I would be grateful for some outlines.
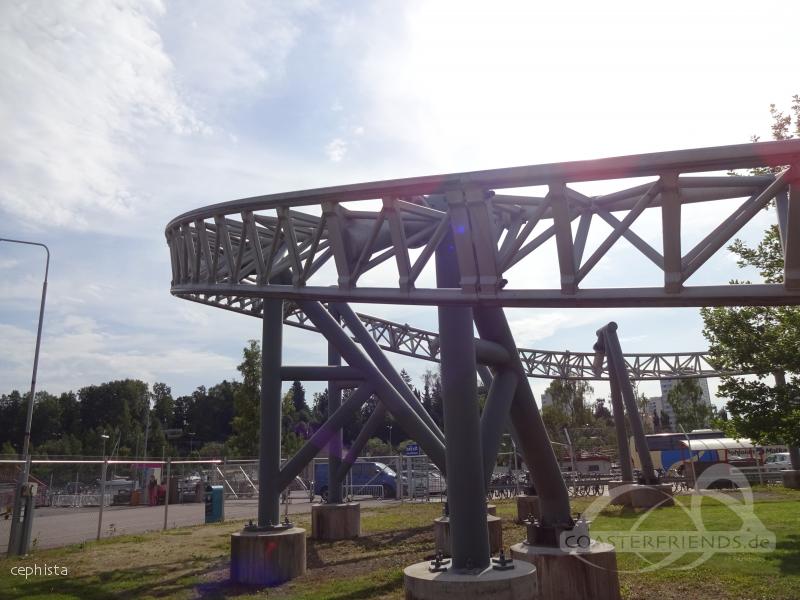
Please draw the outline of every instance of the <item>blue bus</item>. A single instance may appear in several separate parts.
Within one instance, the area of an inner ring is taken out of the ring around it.
[[[726,437],[722,432],[709,429],[692,430],[689,434],[677,433],[666,433],[654,434],[645,436],[653,464],[655,470],[661,469],[665,472],[675,468],[679,468],[690,460],[689,443],[691,443],[691,462],[728,462],[734,458],[752,458],[760,461],[763,457],[763,449],[754,447],[749,440],[734,440]],[[634,468],[641,470],[641,464],[635,448],[634,437],[629,438],[629,447]],[[687,434],[689,439],[687,444]]]

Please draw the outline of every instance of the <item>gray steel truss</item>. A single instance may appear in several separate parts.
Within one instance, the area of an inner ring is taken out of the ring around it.
[[[488,566],[485,490],[503,431],[509,427],[532,474],[540,499],[540,517],[533,525],[533,543],[557,544],[559,533],[573,526],[566,489],[527,377],[610,378],[615,412],[638,416],[629,380],[720,375],[701,353],[623,356],[612,323],[598,332],[597,354],[518,350],[503,307],[775,305],[800,303],[800,190],[800,139],[389,181],[249,198],[197,209],[172,220],[165,230],[172,263],[172,294],[183,298],[262,318],[262,351],[259,528],[278,528],[279,493],[325,445],[330,447],[331,502],[342,500],[338,484],[372,431],[389,412],[448,477],[454,570]],[[765,285],[688,285],[689,279],[751,219],[774,200],[785,254],[785,282]],[[281,381],[297,378],[328,381],[329,413],[327,421],[286,464],[280,467]],[[623,238],[660,270],[662,286],[602,288],[585,284],[588,277],[613,246]],[[445,433],[439,429],[386,357],[384,349],[441,363]],[[347,302],[415,304],[438,307],[439,335],[353,312]],[[286,366],[281,363],[282,324],[320,331],[329,344],[327,365]],[[721,200],[732,212],[697,243],[684,248],[680,226],[683,205]],[[380,402],[342,463],[341,429],[373,394]],[[630,227],[645,210],[661,213],[662,241],[657,250]],[[561,285],[555,289],[532,287],[525,267],[534,263],[553,269]],[[620,191],[591,196],[578,192],[575,183],[616,181]],[[776,176],[719,176],[718,171],[781,166]],[[648,462],[640,419],[629,419],[646,475]],[[595,247],[588,248],[593,222],[612,227]],[[478,412],[476,372],[489,387],[486,407]],[[542,265],[542,247],[551,239],[558,259]],[[525,196],[503,193],[512,188],[540,188]],[[386,283],[385,267],[394,268],[396,283]],[[356,388],[346,399],[340,393],[344,387]]]
[[[796,209],[800,152],[800,139],[659,153],[379,182],[247,198],[191,211],[171,221],[165,230],[172,258],[172,293],[217,303],[222,298],[280,297],[284,299],[439,305],[494,302],[504,306],[534,307],[768,305],[800,304],[800,256]],[[744,285],[689,285],[693,275],[771,201],[776,201],[786,249],[785,283]],[[622,238],[653,264],[664,283],[657,287],[637,287],[637,280],[612,288],[589,286],[587,277]],[[460,232],[456,251],[461,277],[451,288],[435,288],[423,274],[440,242],[449,230]],[[724,200],[714,208],[728,214],[697,243],[688,244],[680,237],[683,205]],[[659,249],[638,235],[631,227],[646,210],[660,214],[663,234]],[[531,288],[524,266],[534,264],[549,267],[560,282],[559,288]],[[583,194],[570,185],[606,181],[622,182],[620,191],[591,196]],[[719,176],[718,172],[757,167],[787,167],[775,176]],[[368,282],[371,270],[390,266],[396,274],[395,284]],[[536,259],[548,240],[555,240],[558,260],[544,262]],[[541,188],[541,195],[510,195],[503,190],[529,187]],[[596,224],[602,228],[602,241],[592,249],[587,245]],[[276,275],[289,274],[289,280],[273,283]]]

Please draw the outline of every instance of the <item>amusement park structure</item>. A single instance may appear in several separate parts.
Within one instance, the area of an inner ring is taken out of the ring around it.
[[[622,355],[612,324],[599,331],[595,353],[563,353],[518,349],[504,307],[633,307],[783,305],[800,303],[800,141],[781,141],[502,169],[359,184],[241,199],[190,211],[171,221],[165,230],[172,263],[172,293],[179,297],[258,317],[262,320],[262,367],[258,522],[232,537],[232,578],[241,582],[278,583],[305,571],[305,532],[279,520],[279,499],[284,486],[327,444],[330,450],[330,519],[353,514],[336,490],[348,466],[341,463],[341,428],[373,394],[380,401],[355,445],[389,412],[447,476],[452,563],[411,565],[406,571],[407,598],[440,598],[444,586],[476,594],[491,588],[497,598],[547,589],[569,598],[587,597],[619,597],[613,567],[587,575],[593,561],[614,567],[614,548],[604,544],[586,549],[595,558],[579,561],[559,547],[564,534],[586,525],[572,520],[567,492],[527,377],[608,378],[626,405],[628,380],[718,375],[702,353]],[[538,495],[540,517],[530,524],[522,560],[493,562],[490,557],[485,492],[503,433],[509,425],[532,475]],[[720,284],[692,283],[692,277],[752,219],[773,202],[784,250],[783,284]],[[281,381],[294,379],[328,381],[329,420],[286,465],[280,466]],[[385,350],[441,362],[445,432],[431,419],[386,356]],[[283,323],[318,331],[328,340],[328,364],[289,366],[282,362]],[[348,302],[437,306],[438,334],[353,312]],[[617,287],[603,287],[604,273],[597,265],[614,261],[609,251],[623,239],[651,263],[662,284],[641,288],[636,271],[616,268]],[[682,207],[707,201],[723,214],[698,242],[688,245],[682,234]],[[640,237],[630,226],[646,211],[660,217],[660,235]],[[478,407],[477,373],[490,390],[482,413]],[[732,170],[758,168],[765,174],[730,176]],[[616,191],[594,195],[585,193],[591,185]],[[532,287],[538,280],[559,282],[553,287]],[[265,559],[265,545],[277,549]],[[345,400],[341,389],[355,389]]]

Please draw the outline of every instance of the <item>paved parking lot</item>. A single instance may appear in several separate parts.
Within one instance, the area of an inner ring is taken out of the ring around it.
[[[45,507],[36,509],[31,538],[38,548],[53,548],[95,539],[97,534],[98,516],[98,507],[76,508],[59,508]],[[164,524],[164,506],[116,506],[104,508],[101,537],[117,535],[140,533],[162,529]],[[202,524],[205,518],[204,503],[170,504],[168,510],[168,528]],[[255,519],[257,515],[257,499],[225,500],[225,520]],[[0,520],[0,552],[5,553],[7,549],[10,524],[10,520]],[[293,501],[289,506],[289,514],[310,513],[312,503]],[[394,504],[398,501],[366,500],[361,502],[363,506],[384,506]]]

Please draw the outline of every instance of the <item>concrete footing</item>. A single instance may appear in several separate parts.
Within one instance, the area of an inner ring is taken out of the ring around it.
[[[530,545],[525,542],[511,546],[511,557],[517,561],[527,561],[536,567],[539,598],[543,599],[574,600],[621,600],[615,550],[612,544],[593,542],[586,548],[568,552],[556,547]]]
[[[242,531],[231,534],[231,554],[230,575],[231,581],[235,583],[268,586],[280,584],[306,573],[306,529],[293,527],[288,529],[271,531]]]
[[[514,568],[507,570],[494,570],[491,566],[483,570],[469,573],[458,573],[449,569],[443,572],[429,572],[429,562],[417,563],[408,567],[404,571],[405,600],[440,600],[455,597],[461,600],[485,599],[500,600],[536,600],[537,596],[537,580],[536,569],[532,564],[521,561],[514,561]]]
[[[530,517],[536,519],[540,518],[539,500],[538,496],[528,495],[516,495],[517,523],[521,523]]]
[[[781,470],[782,480],[784,487],[794,489],[800,489],[800,470]]]
[[[648,485],[636,484],[620,481],[610,481],[608,484],[610,494],[612,498],[611,505],[618,505],[629,506],[635,508],[650,508],[662,506],[674,506],[674,501],[671,484],[658,484]],[[623,492],[618,488],[624,488]]]
[[[312,531],[311,535],[312,539],[324,541],[332,541],[357,538],[361,535],[360,520],[360,503],[343,503],[341,504],[314,504],[311,508]]]
[[[452,550],[449,517],[444,516],[434,520],[434,527],[435,551],[441,550],[445,556],[452,556]],[[493,554],[499,553],[503,547],[501,518],[490,514],[487,517],[487,526],[489,535],[490,551]]]
[[[494,516],[498,515],[497,514],[497,509],[496,505],[492,504],[487,504],[487,514]]]

